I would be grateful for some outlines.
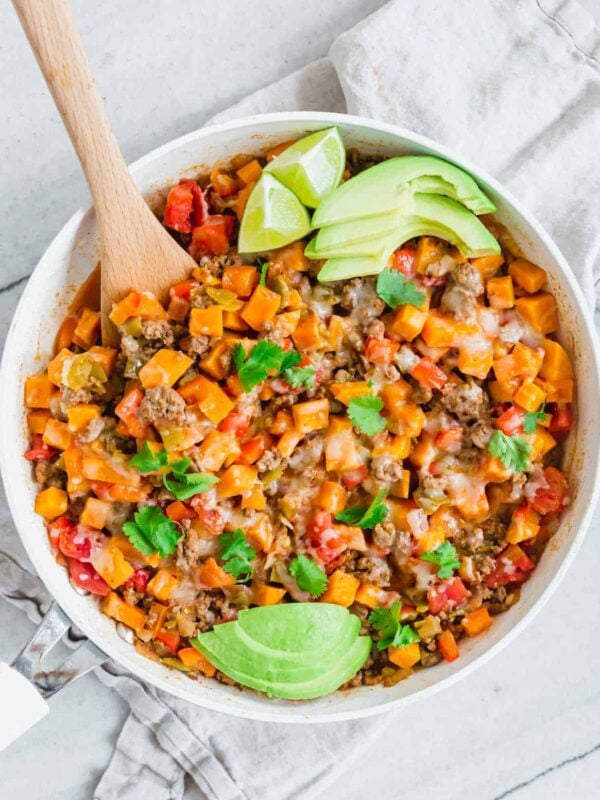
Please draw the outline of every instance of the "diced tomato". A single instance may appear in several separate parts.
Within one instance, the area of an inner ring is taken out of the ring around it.
[[[63,515],[52,522],[47,524],[48,535],[51,543],[55,549],[59,549],[59,545],[60,535],[63,530],[67,530],[75,527],[75,523]]]
[[[410,372],[411,376],[424,388],[435,389],[441,389],[448,380],[446,373],[428,358],[423,356]]]
[[[549,467],[544,470],[544,476],[548,486],[544,488],[538,488],[530,504],[534,510],[543,515],[554,512],[558,512],[568,504],[569,492],[567,481],[563,473],[553,467]]]
[[[210,533],[214,535],[220,535],[223,531],[225,527],[225,522],[218,508],[207,508],[204,499],[201,495],[195,495],[189,502],[196,513],[201,523],[206,529]]]
[[[522,430],[525,417],[525,411],[520,407],[516,405],[513,405],[500,416],[495,422],[496,427],[509,437],[523,431]]]
[[[173,654],[177,654],[177,652],[180,648],[181,637],[178,631],[163,628],[156,633],[155,638],[163,642],[166,646]]]
[[[318,510],[313,516],[308,525],[307,533],[312,545],[316,546],[320,544],[320,538],[324,532],[332,527],[333,523],[333,517],[330,511]]]
[[[570,430],[573,424],[573,413],[570,406],[567,404],[557,404],[555,411],[552,414],[549,429],[551,433],[567,431]]]
[[[190,252],[195,258],[204,255],[219,255],[226,254],[229,250],[229,238],[233,224],[233,219],[225,215],[212,215],[207,218],[201,226],[194,227],[192,231],[192,241],[190,247]]]
[[[167,198],[163,221],[165,226],[182,233],[191,233],[193,227],[202,225],[208,213],[208,207],[202,190],[194,180],[183,179],[170,190]]]
[[[87,526],[73,523],[68,526],[64,525],[61,529],[59,534],[58,545],[59,550],[68,558],[84,561],[89,559],[91,554],[94,536],[96,532]]]
[[[365,481],[368,476],[368,471],[367,466],[363,465],[355,469],[344,472],[341,475],[341,479],[347,489],[352,490]]]
[[[365,357],[373,363],[384,366],[391,364],[394,356],[400,347],[399,342],[389,339],[381,339],[370,336],[367,339],[365,347]]]
[[[128,580],[123,584],[123,588],[132,588],[138,592],[145,593],[150,577],[148,571],[143,568],[137,568]]]
[[[248,434],[250,418],[248,414],[232,411],[221,421],[218,427],[221,432],[229,432],[234,433],[237,438],[242,438]]]
[[[82,562],[72,558],[67,558],[67,564],[71,580],[77,586],[84,589],[93,594],[103,596],[109,595],[110,587],[96,571],[90,563]]]
[[[188,280],[171,286],[169,291],[171,298],[176,297],[188,301],[190,300],[191,291],[200,285],[197,281]]]
[[[524,581],[528,577],[527,573],[533,569],[535,565],[522,549],[517,545],[510,545],[496,557],[494,569],[484,579],[485,585],[490,588],[495,588],[501,585],[505,585],[509,583],[519,583]]]
[[[132,437],[139,438],[146,438],[149,430],[149,426],[139,418],[138,412],[144,397],[144,394],[139,386],[135,386],[129,389],[115,408],[115,414],[124,422]]]
[[[442,581],[428,590],[428,603],[430,613],[434,615],[451,610],[462,603],[470,594],[461,579],[456,576],[447,580]]]
[[[136,503],[146,499],[148,493],[148,489],[124,486],[109,483],[101,481],[90,481],[90,485],[92,490],[97,497],[108,502],[115,502]]]
[[[264,435],[260,435],[240,445],[241,453],[236,462],[240,464],[251,465],[257,462],[264,453],[266,449],[266,438]]]
[[[409,279],[415,276],[416,270],[415,263],[416,253],[415,249],[406,247],[398,250],[394,253],[393,260],[393,267]]]
[[[27,460],[32,461],[45,461],[50,460],[57,454],[57,450],[43,442],[43,438],[41,434],[36,434],[32,436],[31,447],[24,455]]]
[[[457,452],[461,449],[463,437],[463,428],[456,426],[441,429],[434,441],[436,447],[447,452]]]

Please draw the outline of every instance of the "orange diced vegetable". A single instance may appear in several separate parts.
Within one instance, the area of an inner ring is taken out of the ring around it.
[[[198,577],[199,581],[204,587],[211,588],[220,588],[235,585],[236,581],[235,577],[227,572],[217,563],[213,557],[211,557],[198,567]]]
[[[486,285],[486,289],[489,303],[492,308],[501,309],[508,309],[514,307],[514,288],[511,276],[503,276],[489,279]]]
[[[272,321],[281,304],[281,296],[267,288],[259,284],[254,291],[250,299],[240,314],[242,318],[253,330],[261,331],[265,322]]]
[[[83,455],[81,450],[76,447],[70,447],[63,452],[63,458],[68,480],[67,489],[70,494],[80,494],[89,491],[89,482],[84,478],[82,470],[83,468]]]
[[[481,606],[481,607],[467,615],[462,619],[461,624],[468,636],[474,636],[482,632],[491,626],[492,622],[492,619],[486,606]]]
[[[256,182],[260,177],[262,172],[262,168],[258,160],[254,159],[236,171],[237,176],[241,179],[244,184],[248,184],[252,182]]]
[[[374,390],[367,381],[349,381],[342,383],[334,383],[330,384],[329,389],[335,398],[342,403],[348,405],[351,399],[367,394],[373,394]]]
[[[134,573],[134,569],[126,560],[123,553],[115,542],[112,536],[103,549],[96,551],[92,554],[91,562],[95,569],[112,589],[117,588],[127,581]]]
[[[50,410],[45,409],[33,410],[27,414],[27,423],[29,431],[33,434],[43,434],[47,423],[51,416]]]
[[[548,452],[555,447],[557,442],[549,432],[542,427],[538,426],[534,434],[524,436],[531,444],[531,450],[530,457],[532,461],[542,457]]]
[[[58,331],[55,342],[55,352],[58,352],[63,349],[69,348],[73,342],[73,335],[79,319],[73,315],[67,315],[61,324]]]
[[[552,381],[573,378],[573,369],[570,358],[563,347],[556,341],[546,338],[542,344],[544,352],[544,356],[542,365],[540,369],[540,375],[547,380]]]
[[[104,614],[122,623],[138,632],[144,628],[146,616],[143,610],[137,607],[128,605],[117,593],[111,591],[101,602],[101,609]]]
[[[463,374],[473,376],[482,380],[485,379],[493,364],[493,352],[491,347],[488,349],[472,350],[474,349],[461,348],[459,352],[458,364],[458,368]]]
[[[223,322],[224,328],[240,332],[247,331],[249,327],[244,321],[241,316],[241,310],[233,311],[229,311],[225,310],[223,314]]]
[[[518,544],[529,539],[533,539],[538,533],[540,528],[539,519],[539,515],[530,505],[525,505],[520,507],[513,512],[512,518],[506,534],[506,541],[512,544]]]
[[[234,408],[234,404],[224,391],[220,387],[217,383],[199,375],[198,377],[181,386],[178,391],[183,396],[187,403],[196,403],[202,412],[215,425],[222,421],[230,412]]]
[[[411,449],[411,438],[406,434],[389,436],[387,432],[382,432],[377,434],[373,441],[372,458],[376,458],[382,456],[389,456],[396,460],[402,460],[408,457]]]
[[[330,318],[327,331],[327,342],[325,346],[326,350],[338,351],[342,346],[346,330],[346,325],[345,318],[333,314]]]
[[[342,511],[346,504],[347,500],[347,492],[341,484],[330,480],[325,480],[321,485],[315,501],[317,507],[327,511],[334,515]]]
[[[67,449],[71,444],[72,437],[67,424],[56,419],[49,419],[47,423],[43,436],[43,443],[61,450]]]
[[[494,255],[471,259],[471,264],[479,270],[484,281],[492,277],[503,264],[504,262],[504,257],[500,254],[498,255]]]
[[[271,161],[283,152],[288,148],[295,143],[296,140],[292,139],[284,142],[277,145],[267,152],[266,157],[267,162]]]
[[[402,416],[404,407],[411,394],[412,390],[410,384],[402,379],[392,383],[388,383],[384,385],[380,393],[386,410],[394,417]]]
[[[212,188],[216,194],[222,197],[226,197],[235,193],[238,187],[238,183],[235,178],[215,168],[210,174],[210,182]]]
[[[113,507],[111,503],[92,497],[87,497],[84,508],[81,514],[80,520],[82,524],[101,530],[105,527],[107,522],[110,518]]]
[[[278,331],[283,338],[288,338],[294,333],[299,323],[301,313],[300,309],[295,311],[289,311],[276,315],[273,321],[274,328]]]
[[[139,418],[138,412],[144,396],[138,383],[136,382],[129,386],[120,402],[115,406],[115,415],[125,424],[130,436],[137,438],[146,438],[149,430],[149,426]]]
[[[25,384],[25,406],[28,408],[50,408],[50,401],[56,391],[45,372],[27,378]]]
[[[92,310],[88,308],[83,308],[73,334],[73,342],[83,349],[88,349],[96,342],[100,334],[101,317],[100,312]]]
[[[324,347],[324,338],[322,334],[322,323],[319,317],[312,311],[302,318],[296,327],[292,335],[292,338],[297,349],[301,351],[310,352]]]
[[[234,432],[223,432],[216,430],[212,430],[201,443],[198,448],[198,453],[202,462],[203,469],[214,472],[218,471],[227,461],[236,459],[240,454],[241,450]]]
[[[451,662],[455,660],[459,657],[459,651],[457,643],[454,636],[450,630],[444,630],[439,636],[437,640],[437,645],[444,658],[447,662]]]
[[[102,367],[107,376],[110,376],[115,362],[117,353],[116,349],[102,346],[95,345],[87,351],[87,355],[91,357],[94,361]]]
[[[257,486],[250,490],[250,492],[242,496],[242,508],[260,511],[265,510],[267,503],[266,496],[260,487]]]
[[[546,398],[547,402],[567,403],[573,402],[574,385],[574,381],[570,379],[561,380],[545,381],[545,390],[547,394]]]
[[[391,333],[407,341],[411,341],[417,337],[421,332],[428,318],[428,312],[425,310],[421,310],[411,305],[402,305],[397,308],[394,319],[390,328]]]
[[[529,412],[534,412],[538,410],[546,398],[545,392],[533,382],[529,381],[524,381],[514,395],[514,402]]]
[[[68,504],[68,496],[66,491],[53,487],[48,487],[37,494],[35,502],[35,512],[48,519],[54,519],[66,512]]]
[[[245,493],[251,489],[257,479],[257,468],[253,466],[234,464],[225,470],[217,487],[217,493],[220,498],[226,498]]]
[[[420,659],[420,650],[418,641],[400,648],[392,646],[388,648],[388,659],[397,666],[406,669],[408,669],[415,665]]]
[[[253,291],[259,282],[259,277],[258,270],[253,266],[230,266],[225,268],[222,279],[222,288],[231,291],[241,298],[249,298]]]
[[[418,437],[425,423],[426,419],[423,409],[417,404],[408,402],[401,405],[399,404],[392,409],[390,407],[390,413],[395,422],[394,431],[399,434],[405,434],[412,438]]]
[[[322,429],[327,427],[329,420],[329,401],[325,398],[321,398],[300,403],[293,406],[292,411],[295,426],[298,432],[303,434]]]
[[[508,381],[505,380],[501,381],[491,381],[487,383],[487,388],[493,400],[497,403],[502,403],[511,401],[518,386],[518,379],[514,380]]]
[[[300,441],[303,435],[295,428],[291,428],[283,433],[277,443],[276,448],[285,458],[289,458]]]
[[[254,181],[243,186],[238,193],[233,208],[237,217],[241,221],[249,198],[255,185]]]
[[[387,591],[372,583],[362,582],[358,588],[355,597],[355,601],[372,609],[385,605],[388,595]]]
[[[100,416],[100,407],[94,404],[77,404],[67,409],[68,427],[70,431],[75,433],[82,430],[94,419]]]
[[[439,259],[443,253],[443,245],[439,240],[432,237],[422,236],[418,242],[414,263],[416,272],[420,274],[425,274],[427,265]]]
[[[201,369],[217,380],[221,380],[225,378],[226,373],[222,358],[225,353],[229,350],[229,346],[224,340],[216,344],[207,356],[200,361],[199,365]]]
[[[345,607],[349,607],[354,601],[360,582],[357,578],[350,574],[338,569],[329,576],[327,588],[323,595],[318,599],[322,602],[333,603]]]
[[[545,283],[547,278],[545,270],[522,258],[517,258],[509,265],[508,272],[517,285],[530,294],[537,292],[542,288]]]
[[[286,590],[282,588],[272,586],[261,582],[255,581],[251,587],[252,599],[255,605],[264,606],[274,605],[280,602],[286,594]]]
[[[192,647],[188,647],[179,650],[177,655],[184,665],[193,669],[200,671],[208,677],[210,678],[214,676],[216,669],[205,657],[204,655]]]
[[[206,336],[218,337],[223,335],[223,309],[219,306],[215,305],[204,308],[192,308],[190,315],[189,329],[191,335],[195,337]]]
[[[166,319],[167,315],[165,310],[154,295],[149,292],[132,292],[114,306],[109,316],[112,322],[117,325],[122,325],[129,319],[133,317],[140,317],[145,320]]]
[[[403,499],[409,498],[410,492],[410,482],[411,474],[409,470],[403,468],[401,476],[398,480],[391,485],[389,492],[391,496]]]
[[[193,360],[181,352],[163,348],[156,353],[139,371],[139,378],[144,388],[149,388],[157,386],[173,386],[177,381],[193,363]]]
[[[343,472],[353,470],[362,466],[363,462],[359,454],[352,424],[348,419],[341,417],[331,417],[325,440],[324,446],[327,471]]]
[[[147,592],[152,595],[158,600],[162,602],[167,602],[173,591],[179,585],[180,580],[172,569],[164,568],[160,568],[149,582],[147,588]]]
[[[59,387],[62,383],[63,371],[65,363],[75,355],[73,352],[67,349],[63,349],[49,362],[47,370],[49,381]]]
[[[510,479],[513,474],[511,470],[506,468],[501,461],[488,452],[486,452],[481,467],[481,476],[484,481],[492,483],[502,483]]]
[[[89,451],[83,454],[81,469],[83,476],[89,480],[106,482],[126,486],[137,487],[140,483],[140,473],[136,470],[127,468],[123,463],[112,459],[107,455]]]
[[[515,306],[523,318],[535,329],[544,334],[550,333],[557,330],[558,326],[558,315],[556,302],[552,294],[545,292],[541,292],[525,297],[515,299]]]
[[[152,603],[149,610],[146,620],[146,625],[151,631],[153,637],[156,637],[158,633],[163,627],[169,610],[168,606],[158,603]]]

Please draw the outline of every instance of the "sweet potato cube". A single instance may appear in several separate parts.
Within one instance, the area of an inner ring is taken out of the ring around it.
[[[213,677],[216,672],[216,668],[207,660],[203,654],[191,647],[187,647],[178,651],[178,657],[184,665],[193,669],[200,671],[208,677]]]
[[[203,469],[213,472],[217,472],[226,462],[239,456],[241,451],[238,441],[233,432],[223,432],[216,430],[212,430],[206,437],[197,448],[202,461],[202,465]]]
[[[531,447],[530,459],[533,461],[543,457],[547,453],[556,446],[557,443],[553,436],[543,427],[538,426],[534,434],[526,435],[526,438],[530,441]]]
[[[372,451],[372,457],[375,458],[383,456],[389,456],[396,460],[402,460],[408,457],[411,449],[411,438],[406,434],[389,436],[386,432],[382,432],[375,438]]]
[[[334,383],[329,386],[330,391],[337,400],[343,404],[348,405],[351,399],[368,394],[373,394],[374,390],[367,381],[349,381],[341,383]]]
[[[421,332],[422,337],[428,347],[453,347],[457,339],[459,331],[459,323],[452,317],[445,315],[433,308],[428,314]]]
[[[361,582],[358,588],[355,597],[355,602],[365,605],[369,608],[374,609],[384,604],[387,598],[388,593],[375,584],[365,582]]]
[[[98,364],[102,367],[107,376],[110,376],[115,362],[117,353],[116,349],[102,346],[94,345],[86,353]]]
[[[435,238],[427,236],[421,236],[418,242],[415,258],[415,268],[418,274],[425,274],[427,266],[440,258],[444,251],[445,246],[442,242]]]
[[[540,527],[539,522],[540,518],[538,513],[528,505],[517,508],[514,512],[506,534],[506,541],[512,544],[518,544],[523,541],[534,538],[539,533]]]
[[[574,387],[574,381],[571,379],[561,379],[561,380],[546,381],[547,402],[569,403],[573,401]]]
[[[345,607],[349,607],[354,601],[360,582],[357,578],[350,574],[338,569],[329,576],[326,592],[318,599],[322,602],[326,602],[336,604]]]
[[[50,408],[50,402],[56,390],[50,381],[46,373],[42,373],[27,378],[25,384],[25,406],[28,408]]]
[[[174,570],[167,568],[160,568],[149,582],[146,590],[157,599],[162,602],[167,602],[171,594],[181,581]]]
[[[504,264],[504,257],[500,254],[471,259],[471,264],[479,270],[484,281],[486,281],[496,273],[499,268]]]
[[[409,669],[417,663],[420,659],[420,650],[418,641],[400,648],[392,646],[388,648],[388,659],[397,666],[404,669]]]
[[[67,489],[70,494],[82,494],[90,490],[90,486],[88,481],[83,475],[83,452],[77,447],[70,447],[63,452],[64,465],[67,476]]]
[[[541,292],[525,297],[515,299],[515,306],[523,318],[535,329],[544,334],[550,333],[556,331],[558,327],[558,315],[556,302],[552,294],[545,292]]]
[[[251,587],[252,599],[255,605],[263,606],[274,605],[280,602],[286,594],[286,590],[282,588],[271,586],[261,582],[255,581]]]
[[[490,483],[502,483],[510,479],[513,473],[503,465],[501,461],[488,452],[486,452],[484,459],[481,465],[481,475],[483,480]]]
[[[291,336],[298,326],[301,314],[301,310],[297,310],[293,311],[289,311],[276,315],[273,321],[274,327],[284,339]]]
[[[83,349],[87,349],[94,345],[100,334],[101,316],[99,311],[95,311],[84,307],[81,312],[79,319],[73,333],[73,342]]]
[[[195,337],[206,336],[217,337],[223,335],[223,309],[219,306],[215,305],[204,308],[192,308],[190,314],[189,330],[191,335]]]
[[[198,567],[198,578],[201,585],[208,588],[219,588],[236,585],[236,577],[226,572],[216,561],[213,557],[211,557]]]
[[[514,288],[511,276],[503,276],[489,279],[486,285],[486,289],[489,303],[492,308],[499,309],[508,309],[514,307]]]
[[[132,292],[121,301],[114,305],[109,317],[115,325],[122,325],[129,319],[133,317],[140,317],[145,320],[158,319],[167,319],[167,313],[154,295],[150,292]]]
[[[493,365],[493,352],[491,347],[488,349],[482,349],[476,350],[468,348],[461,348],[459,352],[458,363],[458,368],[463,374],[473,376],[482,380],[486,378]]]
[[[54,419],[48,419],[43,436],[43,442],[52,447],[62,450],[66,449],[71,446],[72,436],[67,423]]]
[[[325,398],[323,398],[304,402],[293,406],[292,411],[295,426],[299,433],[304,434],[328,427],[329,417],[329,401]]]
[[[206,357],[200,361],[199,365],[202,370],[217,380],[225,379],[226,373],[222,358],[229,349],[228,342],[222,341],[217,343]]]
[[[346,417],[332,417],[326,434],[324,447],[327,471],[341,472],[353,470],[362,466],[363,462],[358,451],[357,443],[352,424]]]
[[[384,403],[384,407],[389,414],[395,417],[403,413],[402,409],[411,395],[412,389],[409,383],[402,379],[393,383],[389,383],[384,385],[381,391],[381,397]]]
[[[192,364],[193,360],[181,352],[163,348],[156,353],[139,371],[139,378],[142,384],[145,389],[157,386],[173,386]]]
[[[514,367],[516,374],[529,378],[535,378],[539,371],[543,362],[544,352],[542,348],[537,348],[531,347],[520,342],[518,342],[514,347],[511,354],[514,360]]]
[[[48,487],[37,494],[35,501],[35,512],[47,519],[54,519],[66,512],[68,505],[68,496],[66,491],[55,487]]]
[[[258,473],[257,468],[253,466],[241,465],[234,464],[226,469],[217,485],[217,493],[220,498],[225,498],[243,494],[251,489],[256,482]]]
[[[320,319],[314,312],[310,311],[300,321],[292,334],[292,338],[297,349],[308,352],[320,349],[324,346],[324,337],[322,331],[322,323]]]
[[[302,438],[303,434],[296,428],[294,427],[285,431],[281,436],[276,444],[276,448],[285,458],[289,458]]]
[[[234,407],[234,403],[216,382],[210,380],[202,376],[199,376],[182,387],[180,392],[186,401],[193,396],[194,400],[198,407],[202,412],[212,423],[216,425],[224,419]]]
[[[346,489],[339,483],[329,480],[325,480],[321,485],[315,501],[317,507],[330,512],[333,516],[342,511],[346,504],[348,495]]]
[[[100,416],[100,407],[94,404],[85,404],[77,404],[67,409],[68,427],[71,432],[75,433],[82,430],[94,419]]]
[[[76,356],[73,352],[67,349],[62,349],[49,363],[47,368],[48,378],[54,385],[59,386],[62,384],[63,369],[66,362]]]
[[[390,332],[404,340],[408,341],[412,341],[421,333],[428,318],[429,311],[421,310],[411,305],[402,305],[397,308],[393,321],[390,327]]]
[[[79,320],[76,315],[69,315],[63,319],[58,331],[55,342],[55,352],[58,352],[63,349],[69,348],[73,342],[73,335]]]
[[[412,438],[418,437],[425,423],[425,414],[422,408],[416,404],[408,402],[397,406],[390,413],[395,422],[394,432],[407,435]]]
[[[29,412],[27,415],[27,423],[29,431],[33,434],[43,434],[47,423],[51,416],[49,409],[39,409]]]
[[[223,325],[225,329],[241,332],[246,331],[250,328],[241,316],[241,310],[231,311],[224,310],[223,315]]]
[[[250,297],[253,291],[259,282],[259,273],[255,266],[230,266],[225,268],[222,279],[222,287],[227,290],[232,291],[239,297],[244,298]]]
[[[237,175],[244,184],[248,184],[252,182],[256,182],[260,177],[262,172],[262,168],[258,160],[254,159],[236,171]]]
[[[508,272],[516,284],[530,294],[537,292],[543,287],[546,282],[547,276],[545,270],[525,259],[521,258],[517,258],[509,265]]]
[[[410,494],[410,482],[411,474],[409,470],[403,468],[401,476],[398,480],[391,485],[389,492],[391,496],[403,499],[407,499]]]
[[[518,379],[514,380],[508,381],[490,381],[487,386],[489,392],[494,402],[499,403],[509,402],[511,401],[518,386]]]
[[[468,636],[474,636],[482,632],[491,626],[492,622],[492,619],[486,606],[481,606],[481,607],[470,613],[462,619],[461,624]]]
[[[113,507],[111,503],[94,497],[88,497],[85,502],[84,508],[80,518],[81,523],[102,531],[110,517]]]
[[[281,304],[281,296],[267,288],[259,284],[254,291],[249,301],[241,312],[242,319],[255,331],[261,331],[265,322],[269,322],[273,320]]]
[[[143,610],[135,606],[129,606],[116,592],[110,592],[101,602],[101,609],[104,614],[122,623],[131,628],[136,632],[140,631],[145,627],[146,615]]]
[[[516,392],[513,399],[515,403],[524,409],[529,412],[534,412],[538,410],[546,398],[546,393],[538,386],[530,380],[525,380]]]
[[[544,378],[551,381],[573,378],[573,367],[569,356],[563,347],[556,341],[546,338],[542,344],[544,352],[544,356],[542,365],[540,369],[540,375]]]
[[[82,454],[81,471],[84,477],[92,481],[101,481],[125,486],[138,487],[141,480],[139,472],[134,469],[130,469],[121,462],[112,459],[107,455],[99,454],[89,451]]]
[[[91,561],[95,569],[112,589],[117,588],[127,581],[134,573],[134,569],[127,561],[123,553],[115,542],[111,537],[103,549],[93,553]]]

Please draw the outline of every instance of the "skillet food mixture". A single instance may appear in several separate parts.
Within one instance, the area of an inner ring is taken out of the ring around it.
[[[27,379],[24,393],[31,447],[26,453],[40,487],[34,507],[45,519],[50,542],[75,587],[99,596],[101,609],[141,654],[197,678],[201,674],[294,700],[320,696],[343,686],[397,683],[418,669],[459,658],[462,639],[483,633],[497,616],[518,601],[521,586],[535,568],[569,498],[568,480],[561,470],[562,444],[573,424],[573,372],[569,356],[554,337],[560,325],[544,269],[510,253],[508,235],[487,216],[495,207],[467,174],[438,158],[405,156],[372,164],[345,150],[335,127],[277,147],[264,158],[236,158],[228,171],[217,169],[198,180],[184,179],[168,191],[164,225],[199,264],[186,281],[171,287],[164,305],[149,293],[133,291],[113,308],[111,318],[121,334],[120,351],[100,346],[100,312],[87,306],[66,317],[57,335],[56,355],[44,371]]]

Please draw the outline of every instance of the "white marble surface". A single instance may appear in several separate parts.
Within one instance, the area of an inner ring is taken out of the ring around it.
[[[437,800],[544,800],[562,798],[586,800],[600,797],[600,648],[597,630],[600,564],[600,512],[579,555],[557,594],[516,643],[467,681],[402,712],[406,725],[396,739],[384,738],[326,793],[328,797],[360,800],[365,796]],[[79,0],[73,3],[118,136],[130,161],[173,137],[199,126],[208,116],[259,87],[326,53],[329,43],[340,32],[384,3],[380,0],[226,0],[181,0],[176,5],[165,0],[108,0],[98,5]],[[2,339],[24,280],[56,231],[88,195],[70,147],[8,2],[0,5],[0,24],[4,45],[0,51],[0,94],[3,98],[0,134],[0,198],[0,332]],[[123,702],[90,675],[52,701],[52,712],[39,726],[0,757],[0,797],[26,797],[30,800],[87,800],[110,757],[113,743],[127,713]],[[0,600],[0,660],[9,660],[32,633],[32,625],[9,605]],[[600,0],[581,1],[600,20]]]

